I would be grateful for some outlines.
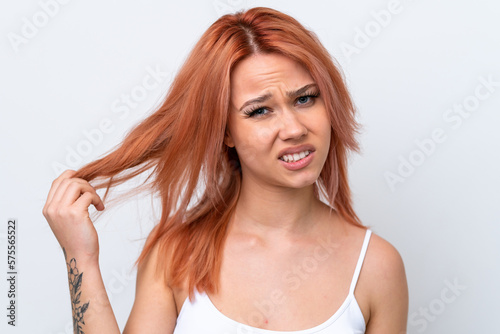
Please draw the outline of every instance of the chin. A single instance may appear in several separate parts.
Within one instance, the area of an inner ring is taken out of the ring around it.
[[[300,189],[309,187],[314,185],[318,178],[319,178],[319,173],[318,175],[314,174],[316,175],[298,175],[294,177],[290,178],[284,182],[283,181],[283,186],[286,187],[296,189]]]

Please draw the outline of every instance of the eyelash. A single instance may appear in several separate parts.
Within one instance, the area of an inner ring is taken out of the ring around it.
[[[259,114],[257,114],[258,111],[262,109],[268,109],[265,107],[259,106],[255,106],[249,110],[244,112],[247,117],[249,118],[257,116],[259,116]],[[314,100],[316,98],[320,95],[319,92],[310,92],[312,93],[307,93],[303,95],[298,97],[296,100],[296,102],[300,99],[305,98],[309,98]],[[312,101],[307,101],[309,102],[302,103],[305,104],[310,102]]]

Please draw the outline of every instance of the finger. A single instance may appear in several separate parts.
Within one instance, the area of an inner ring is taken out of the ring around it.
[[[83,211],[86,211],[91,204],[95,206],[97,210],[101,211],[105,209],[102,201],[100,197],[94,192],[85,192],[75,201],[73,205]]]
[[[64,179],[69,178],[77,172],[73,170],[65,170],[60,176],[53,181],[47,197],[46,203],[50,203],[52,200],[59,186]]]
[[[56,212],[60,210],[65,208],[69,208],[83,193],[87,192],[91,192],[97,194],[95,190],[87,181],[81,179],[73,178],[71,179],[64,179],[61,183],[56,191],[52,200],[48,205],[45,211],[45,216],[50,215],[49,211]],[[99,205],[99,209],[103,210],[103,207]],[[87,208],[84,210],[87,211]]]
[[[54,208],[54,202],[58,203],[60,199],[65,190],[68,185],[68,179],[76,172],[73,170],[67,170],[52,182],[51,188],[47,197],[47,200],[43,208],[42,212],[46,218],[49,213],[49,209],[50,210]]]
[[[48,206],[55,207],[60,207],[64,205],[66,206],[70,205],[80,196],[81,192],[82,183],[80,181],[73,179],[66,178],[61,180]],[[71,202],[69,202],[69,198],[73,198]]]
[[[95,206],[95,208],[99,211],[103,211],[105,208],[104,203],[100,196],[99,196],[94,188],[90,186],[91,187],[87,189],[87,191],[82,192],[81,196],[75,201],[75,203],[79,201],[84,194],[86,197],[91,196],[90,198],[90,202],[85,201],[86,205],[86,209],[89,209],[88,208],[91,204]]]
[[[59,202],[61,205],[68,206],[73,204],[83,193],[87,192],[91,192],[97,194],[95,188],[91,186],[88,182],[80,182],[79,180],[71,179],[71,180],[66,187],[60,198]]]
[[[81,188],[86,184],[88,184],[88,182],[84,180],[73,178],[63,178],[60,182],[56,189],[50,202],[48,205],[52,206],[71,205],[79,196],[82,193]]]

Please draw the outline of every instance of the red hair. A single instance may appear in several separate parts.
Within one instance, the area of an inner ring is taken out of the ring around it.
[[[342,76],[328,52],[314,35],[293,18],[275,10],[260,7],[219,18],[201,37],[173,82],[163,104],[152,114],[131,130],[119,147],[105,156],[81,168],[75,176],[90,181],[102,177],[106,181],[94,186],[98,189],[106,187],[105,199],[110,188],[151,169],[152,190],[159,193],[162,206],[161,220],[151,232],[139,258],[139,264],[157,245],[160,256],[157,269],[168,274],[167,279],[172,286],[180,286],[186,283],[191,297],[195,288],[210,293],[217,292],[223,247],[228,223],[237,202],[241,183],[241,174],[237,152],[223,143],[230,105],[230,74],[236,64],[250,55],[258,53],[275,53],[283,55],[303,65],[309,72],[318,86],[330,116],[332,131],[330,151],[323,169],[315,185],[315,195],[324,197],[333,208],[349,223],[363,227],[352,207],[347,175],[347,160],[349,151],[359,151],[355,135],[358,129],[355,119],[355,110]],[[201,184],[202,195],[195,195]]]

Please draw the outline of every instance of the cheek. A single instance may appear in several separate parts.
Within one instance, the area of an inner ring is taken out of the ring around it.
[[[254,163],[259,156],[269,153],[272,146],[274,136],[271,128],[266,127],[260,126],[248,126],[235,130],[238,135],[235,139],[235,147],[241,160],[249,163]]]
[[[327,126],[322,129],[322,137],[324,138],[323,140],[325,144],[326,151],[327,153],[330,151],[331,147],[330,148],[331,144],[332,131],[333,131],[328,121],[324,123],[327,125]]]
[[[257,126],[253,129],[252,134],[253,142],[262,146],[266,146],[271,145],[272,141],[273,140],[275,131],[272,126]]]
[[[332,134],[332,130],[333,131],[329,122],[329,120],[328,119],[325,123],[325,126],[323,130],[324,135],[328,142],[329,143],[330,143]]]
[[[318,129],[322,135],[328,139],[328,142],[330,142],[330,139],[332,131],[333,131],[331,127],[330,120],[330,119],[327,112],[325,108],[323,106],[323,109],[319,116],[320,120],[318,121],[319,127]]]
[[[318,140],[320,141],[321,145],[324,149],[325,155],[329,152],[331,144],[332,130],[330,122],[330,119],[325,111],[321,111],[314,119],[309,125],[315,134]]]

